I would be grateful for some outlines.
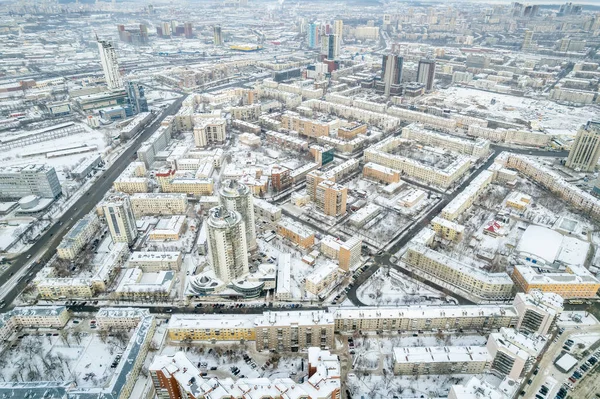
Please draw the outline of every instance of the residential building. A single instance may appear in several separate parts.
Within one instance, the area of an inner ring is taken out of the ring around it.
[[[193,132],[194,136],[194,140],[196,147],[205,147],[212,144],[221,144],[225,142],[226,138],[226,120],[223,118],[203,118],[198,120],[198,122],[194,124]]]
[[[128,260],[128,266],[132,268],[138,268],[146,273],[163,271],[168,270],[172,270],[179,271],[182,263],[182,255],[180,251],[162,252],[137,251],[132,252]]]
[[[109,41],[96,39],[100,55],[100,59],[106,83],[110,90],[122,89],[124,85],[120,72],[116,52],[113,46]]]
[[[218,26],[218,25],[213,27],[213,42],[215,46],[221,46],[224,44],[222,30],[221,26]]]
[[[85,216],[75,223],[75,224],[63,238],[57,249],[57,256],[62,259],[74,260],[84,246],[88,244],[100,227],[100,223],[98,217],[92,213]]]
[[[334,318],[336,332],[351,333],[358,331],[379,331],[386,332],[455,330],[492,330],[504,327],[514,327],[519,319],[515,308],[511,305],[484,305],[474,306],[462,305],[460,306],[426,306],[386,307],[352,307],[330,308]]]
[[[340,245],[339,252],[339,268],[345,271],[348,271],[357,266],[362,262],[361,258],[362,240],[355,236],[353,236],[346,241]]]
[[[111,236],[114,243],[124,242],[130,245],[134,242],[138,234],[134,215],[129,196],[124,194],[113,194],[106,199],[101,205],[102,211],[108,225]]]
[[[308,47],[312,49],[313,49],[317,48],[320,42],[319,37],[319,26],[317,23],[313,22],[308,25],[307,34]]]
[[[427,247],[421,244],[410,244],[403,258],[406,263],[420,272],[424,272],[438,279],[442,282],[453,286],[464,294],[472,295],[482,300],[506,300],[513,297],[514,285],[509,276],[505,273],[488,273],[476,266],[461,262]]]
[[[371,162],[367,162],[363,168],[363,177],[367,179],[371,179],[379,182],[388,183],[396,183],[400,182],[400,173],[396,170]]]
[[[303,248],[308,248],[313,246],[315,237],[314,232],[310,231],[303,226],[292,221],[288,221],[287,219],[281,219],[277,225],[277,233],[283,237]]]
[[[338,120],[334,120],[326,122],[324,121],[319,121],[303,117],[297,113],[292,111],[287,111],[282,115],[281,120],[282,128],[297,132],[298,134],[313,138],[316,138],[322,136],[328,136],[330,132],[339,122]]]
[[[130,196],[131,203],[134,214],[137,218],[150,215],[164,215],[185,214],[188,206],[188,202],[186,194],[180,193],[136,193]]]
[[[537,356],[541,353],[546,343],[545,337],[534,335],[526,335],[516,332],[515,329],[502,327],[499,332],[494,332],[489,335],[486,346],[493,359],[491,366],[492,371],[516,380],[522,377],[523,375],[535,361]]]
[[[600,121],[589,121],[587,124],[579,129],[573,143],[566,162],[566,166],[577,171],[587,172],[591,172],[595,170],[600,156]]]
[[[457,242],[462,240],[462,236],[464,232],[465,227],[455,222],[437,216],[432,219],[430,224],[433,230],[444,239]]]
[[[521,293],[517,293],[513,302],[516,309],[519,314],[519,318],[515,328],[519,331],[530,334],[537,334],[544,335],[548,334],[563,309],[563,300],[560,295],[553,293],[547,293],[537,290],[531,290],[529,294]]]
[[[174,241],[179,240],[184,231],[187,226],[185,215],[173,215],[173,216],[160,218],[157,223],[148,235],[148,240],[153,241]]]
[[[248,248],[246,238],[246,229],[244,220],[240,213],[236,211],[230,210],[223,206],[219,206],[209,210],[209,215],[206,221],[207,229],[208,251],[209,259],[212,266],[217,277],[225,283],[249,273],[248,258]]]
[[[514,266],[512,277],[518,287],[527,294],[535,290],[539,290],[545,293],[555,293],[559,295],[564,299],[575,298],[595,298],[600,287],[600,281],[588,271],[579,270],[577,274],[569,268],[561,272],[552,272],[548,273],[538,272],[532,267],[518,264]]]
[[[206,314],[194,314],[190,315],[173,315],[169,320],[167,327],[167,333],[170,340],[177,341],[191,340],[194,341],[255,341],[255,336],[254,319],[258,316],[252,315],[228,315]]]
[[[282,213],[281,208],[264,200],[257,198],[253,198],[254,206],[254,213],[257,219],[263,220],[272,223],[278,222],[281,218]]]
[[[170,270],[164,271],[144,273],[141,269],[135,268],[128,268],[125,272],[121,280],[115,289],[114,293],[119,299],[134,300],[146,300],[152,298],[160,298],[163,300],[169,297],[175,283],[175,272]]]
[[[394,374],[407,375],[426,375],[431,374],[435,375],[444,374],[480,374],[490,369],[492,359],[486,347],[468,346],[446,346],[444,347],[393,347]]]
[[[334,347],[334,319],[332,314],[324,311],[269,312],[257,317],[254,321],[255,325],[256,347],[257,350],[275,350],[279,352],[295,352],[307,349],[312,346],[322,348],[330,348]]]
[[[335,281],[339,274],[338,269],[339,271],[338,265],[332,262],[325,262],[327,263],[315,266],[312,272],[306,276],[305,289],[314,295],[320,297],[331,284]]]
[[[308,351],[308,373],[306,381],[301,383],[296,382],[290,378],[243,378],[235,380],[231,378],[203,377],[198,369],[186,356],[184,352],[178,352],[171,356],[157,356],[149,367],[149,371],[157,397],[161,399],[206,399],[215,397],[241,397],[246,396],[250,393],[264,399],[277,399],[286,396],[297,398],[332,399],[341,399],[341,371],[338,357],[325,350],[321,350],[317,347],[311,347]]]
[[[219,194],[221,205],[226,209],[230,211],[237,211],[241,215],[245,225],[247,250],[254,250],[256,247],[256,226],[254,210],[254,198],[247,185],[241,183],[233,179],[222,181]]]
[[[318,184],[316,188],[315,201],[317,208],[322,212],[327,215],[336,217],[344,215],[346,213],[347,191],[346,187],[331,181],[326,180]]]
[[[271,185],[276,192],[280,192],[290,187],[293,183],[291,175],[291,170],[283,166],[277,165],[271,165]]]

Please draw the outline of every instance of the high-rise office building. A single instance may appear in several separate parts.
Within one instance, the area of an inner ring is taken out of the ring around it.
[[[222,46],[223,44],[223,39],[222,30],[221,26],[214,26],[213,31],[213,35],[214,45],[217,46]]]
[[[432,91],[435,77],[436,60],[432,59],[423,59],[419,61],[417,75],[417,82],[424,84],[427,91]]]
[[[163,37],[171,37],[172,33],[171,24],[168,22],[163,22],[162,27],[162,31]]]
[[[102,205],[102,210],[111,234],[112,240],[114,243],[123,242],[131,245],[137,237],[137,231],[135,218],[129,196],[125,194],[120,193],[111,196],[104,201]]]
[[[210,209],[206,223],[207,231],[208,253],[210,262],[217,277],[225,283],[229,283],[231,281],[249,273],[248,258],[248,250],[246,241],[245,224],[241,214],[235,211],[231,211],[221,205]]]
[[[145,98],[145,94],[144,87],[140,83],[133,81],[128,81],[125,85],[127,92],[128,96],[128,100],[134,114],[142,112],[148,112],[148,108],[147,99]]]
[[[383,56],[382,67],[382,79],[384,83],[384,93],[386,96],[390,95],[392,85],[398,85],[401,83],[402,79],[403,57],[396,55],[389,54]]]
[[[31,195],[35,195],[44,198],[56,198],[60,196],[62,192],[62,188],[54,168],[50,166],[41,164],[32,164],[25,166],[16,166],[0,168],[0,199],[6,200],[15,199],[19,199]]]
[[[252,250],[256,248],[256,231],[254,209],[253,196],[250,190],[247,186],[233,179],[223,181],[219,191],[220,202],[223,207],[231,211],[236,211],[240,213],[245,224],[246,240],[248,250]]]
[[[191,22],[186,22],[184,25],[184,32],[185,38],[189,39],[193,38],[193,26]]]
[[[318,47],[320,42],[319,39],[319,26],[317,23],[313,22],[308,25],[308,30],[307,34],[308,46],[310,48],[316,48]]]
[[[123,81],[120,74],[116,52],[112,44],[107,41],[97,39],[97,42],[100,54],[100,58],[106,83],[109,89],[114,90],[123,88]]]
[[[586,125],[580,128],[576,136],[570,151],[566,162],[566,166],[572,169],[585,172],[589,172],[594,171],[600,156],[600,121],[589,121]]]

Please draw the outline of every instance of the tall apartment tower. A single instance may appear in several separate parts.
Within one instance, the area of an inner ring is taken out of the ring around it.
[[[432,59],[421,59],[418,64],[417,81],[420,83],[424,84],[427,91],[432,91],[435,77],[435,73],[436,61]]]
[[[135,218],[129,196],[125,194],[115,194],[107,199],[102,205],[102,209],[111,234],[112,239],[114,243],[123,242],[131,245],[137,237],[137,231]]]
[[[347,196],[347,188],[341,185],[328,180],[325,180],[318,184],[316,188],[316,197],[315,202],[318,209],[327,215],[336,217],[346,214]]]
[[[245,224],[246,238],[246,242],[248,250],[253,250],[257,247],[256,240],[256,231],[254,209],[253,196],[250,190],[247,186],[233,179],[223,181],[219,191],[220,202],[223,207],[230,211],[235,211],[240,213]]]
[[[248,258],[248,251],[246,239],[246,230],[244,220],[239,212],[229,210],[223,206],[219,206],[210,209],[207,221],[207,231],[208,251],[209,259],[217,277],[225,283],[228,283],[248,273],[249,273]]]
[[[320,42],[319,39],[319,26],[317,23],[313,22],[308,25],[307,39],[308,41],[308,47],[313,49],[318,47]]]
[[[396,55],[388,54],[390,55],[383,55],[382,68],[382,78],[385,86],[384,91],[385,96],[389,96],[391,92],[391,86],[400,84],[402,79],[403,57]]]
[[[217,46],[222,46],[223,44],[222,27],[217,25],[218,26],[214,26],[213,31],[213,35],[214,45]]]
[[[116,52],[112,44],[107,41],[97,39],[97,42],[100,54],[100,58],[106,82],[108,88],[112,90],[117,89],[121,89],[123,86],[123,81],[120,74]]]
[[[337,37],[337,47],[336,52],[339,56],[343,35],[343,20],[334,20],[333,28],[333,32]]]
[[[189,39],[193,38],[193,26],[191,22],[186,22],[184,25],[184,32],[185,38]]]
[[[522,49],[530,49],[532,46],[533,31],[528,29],[528,30],[525,31],[523,43],[522,45]]]
[[[600,121],[589,121],[586,125],[580,128],[576,136],[570,151],[566,162],[566,166],[572,169],[587,172],[594,171],[600,156]]]
[[[322,35],[321,48],[321,54],[326,56],[327,60],[334,60],[338,58],[339,54],[339,39],[337,35],[334,34]]]

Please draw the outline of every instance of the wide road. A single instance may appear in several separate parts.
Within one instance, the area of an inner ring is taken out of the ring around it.
[[[38,272],[54,253],[62,238],[75,223],[93,209],[111,187],[114,181],[132,161],[141,144],[146,140],[159,128],[162,121],[166,116],[173,115],[178,111],[185,96],[182,96],[164,110],[159,117],[140,134],[135,138],[133,143],[127,148],[122,153],[108,168],[88,190],[85,194],[72,205],[32,246],[29,250],[14,258],[11,265],[0,277],[0,295],[6,304],[0,310],[1,311],[9,305],[28,283],[28,276]],[[23,268],[29,266],[27,271],[19,273]]]
[[[391,262],[390,258],[418,234],[423,228],[428,226],[431,219],[441,211],[445,205],[446,205],[466,188],[473,180],[477,176],[491,165],[499,154],[504,151],[535,156],[560,157],[566,157],[569,153],[565,151],[560,152],[555,151],[528,149],[518,149],[496,145],[489,146],[494,152],[487,161],[480,166],[478,170],[471,175],[451,194],[446,196],[434,207],[423,216],[419,222],[413,224],[389,250],[374,257],[374,263],[363,273],[358,277],[347,294],[348,299],[356,306],[366,306],[357,298],[357,289],[376,271],[383,265],[385,265],[407,275],[412,276],[403,269]],[[430,281],[420,279],[418,280],[433,288],[446,294],[456,298],[460,304],[466,305],[473,304],[470,300],[461,297],[445,289]]]

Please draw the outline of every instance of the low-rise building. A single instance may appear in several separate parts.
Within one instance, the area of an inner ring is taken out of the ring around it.
[[[393,350],[394,374],[408,375],[471,374],[479,374],[489,370],[492,359],[486,347],[466,346],[446,346],[444,347],[395,347]]]
[[[255,332],[254,323],[255,315],[227,315],[205,314],[194,314],[192,315],[173,315],[169,320],[167,331],[169,339],[176,341],[192,340],[193,341],[255,341]]]
[[[145,273],[162,271],[167,270],[180,270],[182,262],[182,256],[181,252],[148,252],[136,251],[130,254],[128,262],[128,266],[132,268],[139,268]]]
[[[432,219],[431,224],[432,229],[439,235],[443,238],[447,240],[456,241],[460,241],[464,232],[465,227],[455,222],[437,216]]]
[[[371,179],[380,182],[389,183],[387,184],[400,182],[400,173],[396,170],[371,162],[367,162],[363,169],[363,177],[367,179]]]
[[[91,239],[100,227],[100,223],[98,217],[92,213],[85,216],[76,223],[63,238],[57,249],[57,256],[62,259],[74,260],[81,250]]]
[[[144,299],[160,297],[164,298],[169,296],[175,282],[175,273],[172,271],[162,271],[154,273],[144,273],[141,269],[135,268],[131,268],[126,270],[124,275],[115,290],[115,295],[120,298],[132,300]]]
[[[254,198],[253,201],[255,218],[273,223],[278,222],[281,218],[281,209],[277,206],[259,198]]]
[[[183,193],[138,193],[131,195],[130,199],[133,211],[136,217],[151,215],[166,215],[185,214],[187,209],[188,203],[187,196]]]
[[[600,288],[600,281],[584,268],[578,274],[574,273],[570,268],[562,272],[538,272],[532,267],[524,265],[515,265],[512,276],[515,283],[524,293],[529,293],[533,290],[539,290],[546,293],[556,293],[565,299],[572,298],[594,298]]]
[[[278,222],[277,227],[277,232],[278,234],[303,248],[308,248],[314,245],[314,233],[298,223],[283,219]]]
[[[339,274],[339,266],[332,262],[325,262],[327,263],[315,266],[313,271],[306,277],[305,290],[317,296],[321,295],[336,279]]]
[[[179,240],[180,237],[187,225],[186,221],[186,217],[183,215],[174,215],[169,218],[161,218],[156,225],[150,232],[147,239],[154,241],[174,241]]]

